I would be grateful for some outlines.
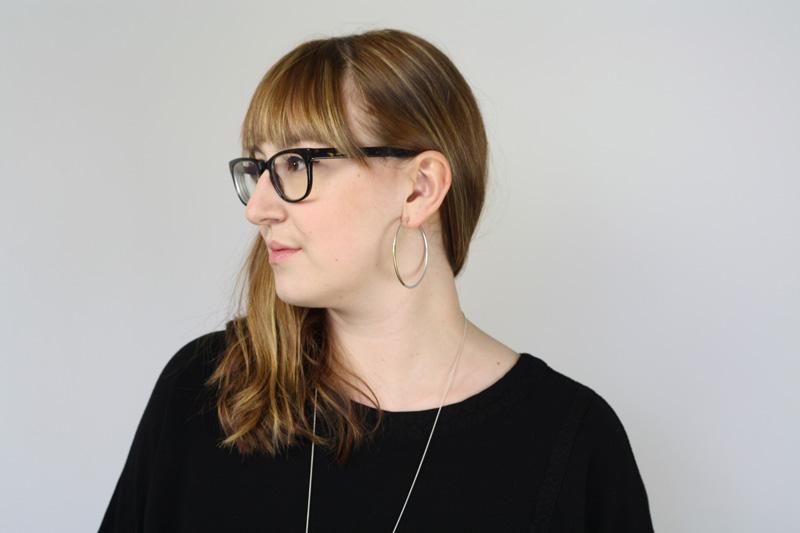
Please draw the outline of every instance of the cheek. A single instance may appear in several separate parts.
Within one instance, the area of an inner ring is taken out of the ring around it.
[[[314,245],[316,262],[332,267],[343,266],[346,272],[354,272],[373,267],[380,258],[387,230],[391,225],[391,221],[399,217],[400,210],[397,208],[397,215],[393,215],[385,194],[378,187],[367,185],[366,180],[377,178],[361,173],[339,181],[336,188],[331,187],[328,194],[324,200],[320,199],[319,208],[306,229],[307,236]],[[389,248],[383,251],[391,256],[390,243]]]

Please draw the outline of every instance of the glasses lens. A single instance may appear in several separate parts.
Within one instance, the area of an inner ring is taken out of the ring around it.
[[[255,190],[258,177],[258,169],[256,164],[252,161],[240,161],[235,164],[233,169],[234,181],[238,196],[245,205],[252,196]]]
[[[303,156],[298,153],[286,153],[277,157],[274,161],[273,168],[277,182],[284,196],[290,200],[297,200],[303,197],[306,193],[308,185],[308,173]]]

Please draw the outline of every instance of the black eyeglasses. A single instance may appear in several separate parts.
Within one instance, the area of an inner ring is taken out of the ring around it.
[[[350,157],[334,148],[291,148],[278,152],[266,161],[260,159],[244,157],[231,160],[229,166],[237,194],[242,203],[246,205],[254,192],[259,177],[268,169],[272,184],[281,198],[288,202],[299,202],[308,196],[312,188],[313,176],[313,162],[319,159]],[[422,151],[391,147],[360,147],[367,157],[412,157]]]

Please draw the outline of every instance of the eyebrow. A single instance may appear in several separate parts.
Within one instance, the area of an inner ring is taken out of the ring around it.
[[[256,146],[252,146],[249,150],[251,154],[260,154],[264,159],[268,159],[266,153]],[[276,152],[274,153],[276,153],[285,149],[289,148],[290,147],[278,146]]]
[[[288,146],[277,146],[277,149],[275,153],[279,152],[283,150],[295,147],[299,147],[309,143],[323,145],[317,148],[326,148],[330,146],[320,142],[311,140],[306,142],[301,142],[296,145]],[[257,146],[252,146],[249,148],[249,152],[255,155],[257,153],[261,155],[267,160],[266,154]]]

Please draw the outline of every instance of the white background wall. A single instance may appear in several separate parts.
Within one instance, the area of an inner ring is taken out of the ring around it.
[[[800,291],[799,22],[796,2],[506,2],[464,3],[321,1],[297,2],[8,2],[0,7],[0,325],[2,365],[0,388],[0,528],[3,532],[92,531],[98,527],[156,377],[171,354],[192,338],[225,325],[234,277],[256,228],[246,221],[227,170],[227,161],[239,154],[239,126],[253,90],[268,66],[306,38],[394,26],[420,34],[446,51],[475,88],[490,134],[492,190],[466,269],[458,282],[464,308],[472,321],[517,350],[530,352],[606,397],[624,422],[647,488],[657,532],[796,532],[799,464]]]

